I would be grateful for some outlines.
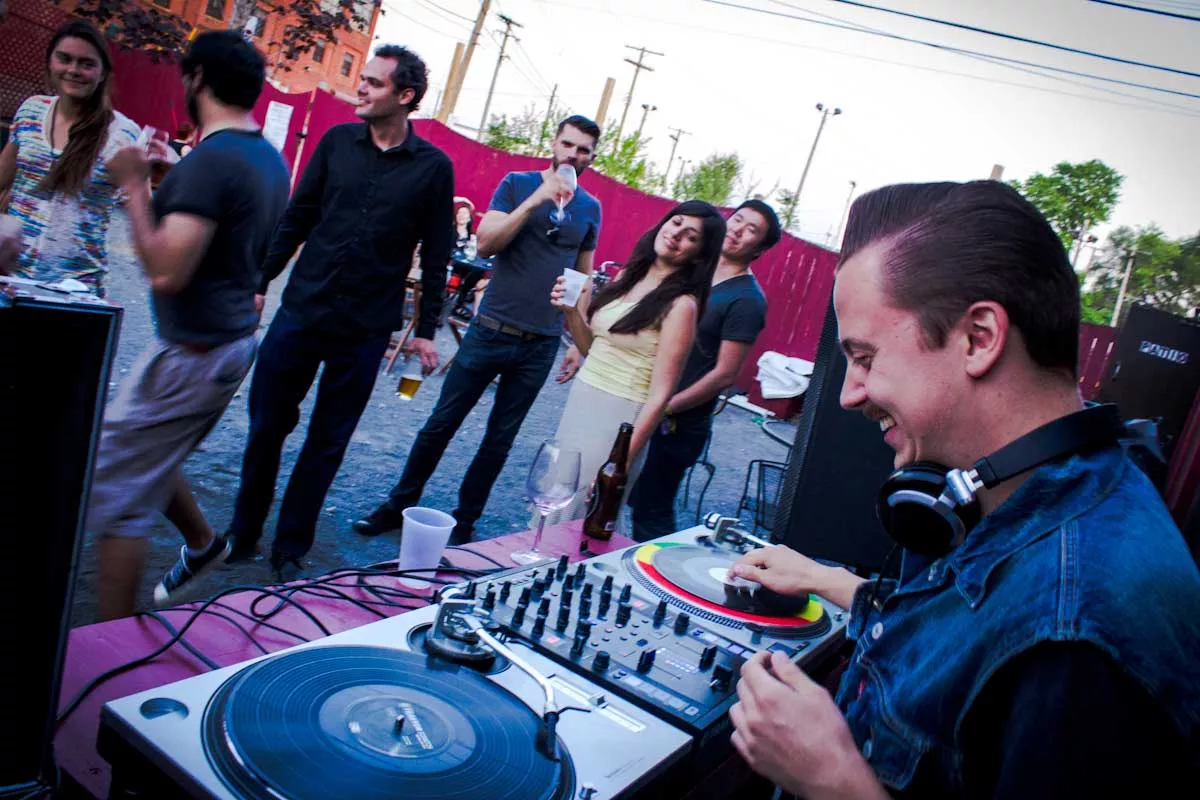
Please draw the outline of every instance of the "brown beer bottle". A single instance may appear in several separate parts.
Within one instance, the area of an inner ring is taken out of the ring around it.
[[[633,425],[629,423],[622,423],[607,462],[601,467],[596,476],[595,487],[590,509],[585,519],[583,528],[585,535],[594,538],[608,540],[613,535],[619,515],[628,477],[627,464],[633,430]]]

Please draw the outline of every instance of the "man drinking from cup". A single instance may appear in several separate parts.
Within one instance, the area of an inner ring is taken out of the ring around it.
[[[372,536],[401,527],[403,509],[416,505],[448,444],[493,379],[500,378],[484,438],[461,484],[453,541],[468,541],[523,421],[546,380],[558,351],[563,313],[549,303],[550,290],[566,268],[590,276],[601,219],[600,203],[582,187],[571,188],[557,170],[567,165],[580,175],[592,162],[601,129],[582,115],[563,119],[552,144],[553,160],[543,171],[508,173],[497,189],[477,232],[479,256],[496,258],[487,293],[447,375],[435,409],[417,436],[401,477],[385,503],[353,526],[361,535]]]

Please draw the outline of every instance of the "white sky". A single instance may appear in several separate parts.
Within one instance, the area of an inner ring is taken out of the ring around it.
[[[1100,158],[1127,177],[1112,224],[1158,223],[1172,237],[1200,232],[1200,99],[1169,95],[1066,75],[1053,79],[930,48],[695,0],[493,0],[487,31],[475,53],[453,121],[477,127],[498,51],[499,10],[522,24],[519,43],[501,69],[491,113],[518,113],[532,102],[544,109],[553,82],[570,110],[595,116],[606,77],[617,81],[608,117],[619,118],[634,69],[622,59],[637,56],[623,45],[643,46],[666,55],[646,57],[655,72],[641,72],[625,131],[637,128],[644,102],[658,106],[645,123],[651,156],[661,169],[670,154],[670,126],[693,132],[681,139],[671,176],[682,158],[695,161],[715,151],[737,151],[763,193],[777,184],[794,191],[819,122],[818,101],[844,110],[827,123],[800,201],[800,235],[821,244],[836,229],[853,180],[859,192],[891,182],[987,178],[993,164],[1004,164],[1006,180],[1049,171],[1056,162]],[[865,0],[869,3],[1200,74],[1200,24],[1075,0]],[[1200,95],[1200,79],[1094,59],[821,0],[727,0],[735,4],[789,14],[829,18],[959,48]],[[444,84],[456,41],[466,41],[479,4],[476,0],[387,0],[376,32],[380,41],[409,45],[429,63],[432,87],[423,112],[431,114]],[[1200,0],[1124,0],[1200,16]]]

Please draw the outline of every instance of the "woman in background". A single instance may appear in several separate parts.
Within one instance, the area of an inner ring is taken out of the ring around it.
[[[563,445],[581,451],[581,485],[588,486],[608,457],[622,422],[631,422],[634,427],[628,462],[628,488],[634,485],[645,448],[674,391],[694,338],[696,325],[706,303],[725,234],[725,223],[717,209],[708,203],[693,200],[679,204],[638,240],[624,268],[613,282],[602,288],[585,308],[561,304],[564,282],[559,278],[550,300],[562,309],[577,348],[588,357],[571,390],[556,436]],[[554,522],[580,518],[586,513],[583,492],[570,505],[550,518]]]
[[[463,197],[455,197],[455,203],[456,249],[463,250],[474,236],[474,227],[473,222],[474,206],[471,201]]]
[[[15,275],[41,281],[78,280],[103,297],[107,262],[107,236],[111,216],[118,200],[118,190],[105,165],[110,155],[138,142],[139,126],[113,109],[110,97],[112,66],[105,39],[91,24],[76,19],[63,25],[55,34],[46,52],[49,83],[55,95],[29,97],[20,107],[14,119],[10,140],[0,155],[0,194],[10,191],[8,213],[19,222],[21,233],[20,250],[14,270]]]

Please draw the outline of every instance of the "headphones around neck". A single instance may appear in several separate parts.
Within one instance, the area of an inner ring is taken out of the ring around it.
[[[1004,481],[1052,461],[1086,451],[1117,444],[1126,431],[1115,405],[1105,404],[1090,407],[1050,422],[1019,438],[966,469],[951,469],[933,462],[918,462],[902,467],[891,474],[881,489],[877,501],[877,514],[886,531],[900,546],[919,555],[940,558],[962,543],[969,531],[980,521],[981,513],[975,493],[982,488],[991,488]]]

